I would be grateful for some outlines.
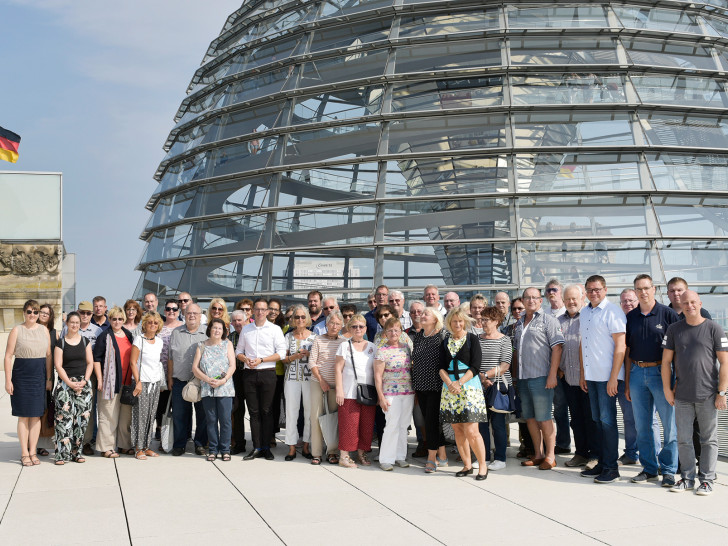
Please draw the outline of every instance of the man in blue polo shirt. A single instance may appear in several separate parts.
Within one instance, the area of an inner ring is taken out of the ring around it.
[[[663,391],[660,365],[662,360],[662,342],[668,327],[679,320],[677,313],[672,309],[656,301],[655,296],[656,290],[651,277],[645,273],[635,277],[634,286],[640,305],[627,314],[626,352],[626,396],[632,401],[637,437],[639,457],[643,470],[632,479],[632,483],[643,484],[658,481],[658,464],[663,476],[662,481],[663,487],[671,487],[675,485],[674,475],[677,471],[678,457],[674,409],[667,401]],[[664,445],[658,455],[655,450],[652,422],[655,408],[657,409],[664,431]]]

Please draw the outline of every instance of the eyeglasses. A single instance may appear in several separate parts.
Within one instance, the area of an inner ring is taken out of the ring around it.
[[[41,315],[48,316],[51,314],[47,311],[40,311],[39,314]]]
[[[342,314],[343,318],[346,320],[347,320],[353,317],[353,313],[345,313],[347,314]]]
[[[599,293],[603,291],[605,289],[603,288],[590,288],[586,289],[587,294],[588,293]]]
[[[655,287],[651,286],[648,286],[650,287],[636,288],[635,287],[635,291],[638,292],[647,292],[653,288]]]
[[[415,309],[410,311],[410,314],[423,314],[424,312],[424,311],[419,309]]]
[[[181,303],[187,303],[191,301],[192,300],[188,298],[186,299],[179,298],[181,299],[177,300]]]
[[[393,298],[388,300],[391,302],[397,303],[402,302],[402,299],[399,299]]]
[[[90,311],[79,311],[79,314],[82,315],[92,315],[92,312]]]
[[[390,334],[395,334],[395,333],[399,335],[401,333],[401,329],[389,329],[385,331],[387,332],[385,333]]]
[[[221,312],[224,310],[222,307],[211,307],[211,309],[212,311]]]
[[[246,313],[250,313],[251,309],[250,307],[242,307],[239,309]]]
[[[27,311],[26,309],[26,314],[29,315],[38,315],[39,313],[39,311],[37,310],[28,309]]]
[[[336,309],[336,306],[326,306],[328,307],[324,307],[322,308],[328,310],[332,310]]]
[[[197,312],[189,311],[191,312],[187,312],[186,315],[191,316],[197,316],[201,314],[202,313]]]
[[[359,324],[355,324],[348,327],[351,329],[362,329],[366,328],[366,325]]]
[[[266,313],[268,312],[268,308],[255,308],[254,311],[258,313]]]
[[[180,309],[177,307],[165,307],[165,312],[176,312]]]
[[[270,307],[268,311],[271,313],[275,313],[278,314],[280,313],[280,309],[271,308]]]
[[[304,315],[296,315],[292,317],[296,320],[305,320],[307,317]]]
[[[549,287],[551,288],[547,288],[546,291],[548,293],[555,293],[559,291],[560,290],[556,287]]]
[[[123,317],[113,317],[112,319],[111,317],[111,321],[122,321],[122,322],[124,321]]]
[[[522,311],[526,309],[523,307],[514,307],[513,309],[512,307],[512,312],[515,311]]]

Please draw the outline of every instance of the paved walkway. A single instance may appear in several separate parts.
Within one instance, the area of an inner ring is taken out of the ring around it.
[[[541,546],[552,544],[685,544],[694,540],[703,543],[728,540],[728,462],[719,462],[719,482],[712,497],[670,493],[656,485],[638,486],[627,481],[638,472],[637,466],[623,470],[619,483],[601,486],[580,477],[577,471],[563,466],[566,456],[558,456],[559,467],[550,472],[521,468],[510,447],[507,469],[492,473],[485,482],[453,477],[457,465],[431,475],[423,475],[423,460],[414,459],[411,467],[384,473],[377,467],[353,470],[327,465],[314,467],[301,457],[290,463],[282,460],[288,449],[279,442],[274,461],[243,461],[236,455],[231,462],[210,463],[192,454],[139,461],[127,456],[112,460],[89,456],[86,463],[56,467],[43,457],[41,466],[24,468],[19,465],[19,449],[8,395],[0,394],[0,544],[134,544],[175,544],[234,543],[307,545],[327,543],[366,544],[516,544],[537,543]]]

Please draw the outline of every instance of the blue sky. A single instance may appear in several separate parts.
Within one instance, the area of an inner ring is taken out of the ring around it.
[[[77,254],[77,298],[81,300],[104,294],[109,304],[121,303],[131,296],[140,275],[135,269],[145,243],[138,238],[150,215],[144,206],[156,185],[153,175],[164,154],[162,147],[186,89],[210,42],[218,35],[228,15],[241,6],[241,0],[207,0],[203,3],[185,0],[0,0],[0,41],[4,55],[0,79],[0,125],[21,135],[19,163],[0,162],[0,171],[61,171],[64,185],[63,231],[66,250]]]

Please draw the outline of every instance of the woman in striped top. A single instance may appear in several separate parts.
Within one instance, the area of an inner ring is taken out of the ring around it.
[[[509,370],[513,353],[510,338],[499,332],[499,327],[504,319],[502,312],[495,307],[486,307],[481,312],[483,331],[478,337],[482,353],[482,358],[480,368],[480,377],[484,391],[494,383],[496,376],[501,376],[508,385],[512,384],[511,374]],[[489,425],[492,432],[495,446],[495,461],[488,465],[490,470],[499,470],[505,468],[507,440],[506,427],[507,414],[488,411],[488,421],[479,423],[480,432],[484,440],[486,452],[486,460],[490,460],[490,438]]]
[[[327,397],[329,409],[333,411],[336,407],[335,378],[335,365],[336,353],[342,342],[347,341],[339,335],[343,325],[343,317],[339,311],[333,310],[326,319],[326,333],[316,337],[312,346],[309,359],[309,366],[311,370],[310,391],[311,452],[313,456],[311,464],[320,465],[323,453],[323,437],[318,418],[323,412],[323,396]],[[328,460],[329,464],[338,464],[339,460],[338,446],[327,446]]]

